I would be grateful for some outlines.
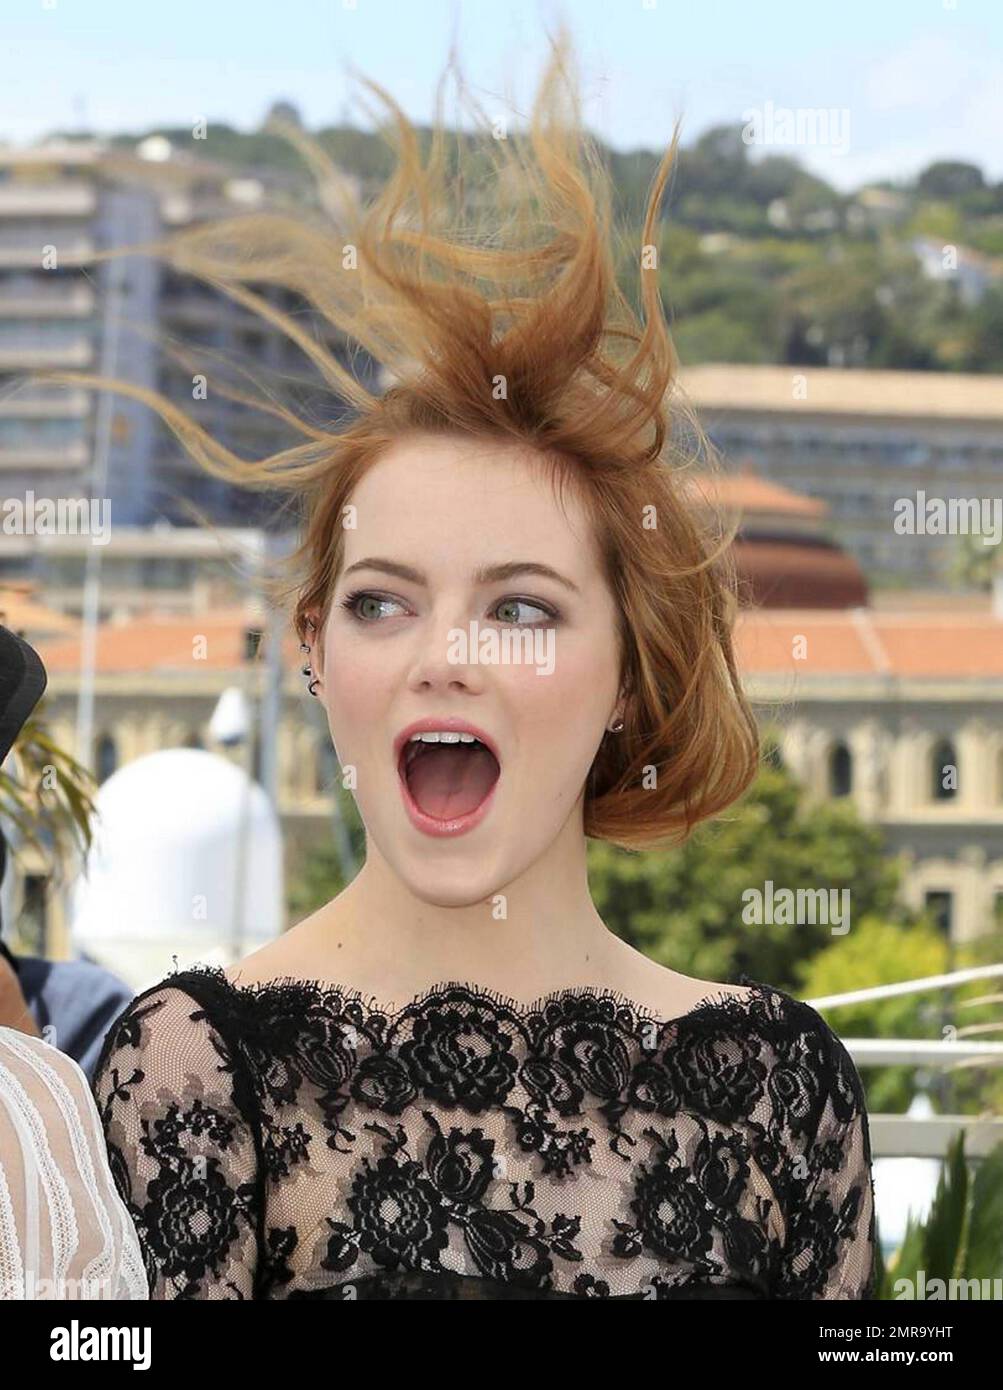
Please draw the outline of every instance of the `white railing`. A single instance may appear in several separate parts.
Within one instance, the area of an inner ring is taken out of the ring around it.
[[[984,1158],[1003,1138],[1003,1118],[997,1116],[944,1115],[925,1117],[891,1114],[870,1114],[868,1118],[873,1157],[914,1157],[942,1159],[959,1131],[964,1131],[966,1158]],[[940,1067],[1003,1065],[1003,1042],[982,1041],[964,1037],[964,1033],[998,1031],[1002,1025],[990,1024],[954,1029],[952,1038],[939,1039],[840,1038],[857,1066],[898,1065]],[[973,980],[1003,978],[1003,964],[967,968],[939,975],[814,998],[805,1001],[815,1009],[832,1008],[960,985]]]

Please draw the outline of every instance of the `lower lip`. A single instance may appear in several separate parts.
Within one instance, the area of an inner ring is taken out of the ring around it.
[[[412,824],[424,834],[435,837],[455,837],[473,830],[486,816],[492,805],[500,778],[500,773],[488,794],[475,809],[461,816],[448,819],[442,819],[430,816],[421,810],[413,800],[406,779],[398,769],[398,780],[404,805]]]

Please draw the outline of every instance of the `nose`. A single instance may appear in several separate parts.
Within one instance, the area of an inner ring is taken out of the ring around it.
[[[415,634],[416,646],[408,676],[409,688],[465,689],[474,694],[484,689],[483,666],[477,660],[476,632],[472,633],[468,622],[454,617],[448,619],[441,617],[431,620]]]

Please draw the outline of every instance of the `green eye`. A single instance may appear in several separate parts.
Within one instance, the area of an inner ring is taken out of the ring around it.
[[[554,612],[540,604],[516,598],[512,598],[501,601],[496,607],[495,612],[501,615],[500,621],[509,622],[519,625],[531,625],[548,620],[553,621],[556,616]],[[534,610],[540,617],[520,620],[517,615],[509,617],[504,616],[506,610],[528,609]]]
[[[378,619],[381,615],[386,600],[376,598],[375,596],[365,595],[359,601],[358,614],[365,619]]]
[[[370,591],[357,591],[347,595],[341,602],[341,606],[355,621],[367,625],[376,625],[387,617],[394,616],[392,609],[404,607],[399,600]],[[510,598],[499,602],[494,610],[500,622],[521,626],[536,626],[559,621],[559,614],[547,604],[519,598]]]
[[[385,607],[397,604],[397,600],[366,591],[360,591],[348,595],[342,601],[342,606],[356,621],[371,625],[380,622]],[[376,605],[364,611],[363,605]]]

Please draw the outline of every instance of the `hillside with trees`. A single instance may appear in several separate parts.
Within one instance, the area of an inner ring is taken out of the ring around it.
[[[1003,183],[990,184],[977,166],[961,162],[934,162],[912,182],[874,184],[849,193],[837,191],[790,155],[752,150],[738,125],[711,128],[682,149],[663,206],[660,252],[662,294],[684,363],[717,361],[973,372],[1003,372]],[[245,172],[271,170],[302,181],[302,197],[310,198],[309,179],[293,146],[265,129],[248,133],[210,122],[199,140],[185,127],[117,136],[116,144],[133,144],[151,134],[163,135],[179,150]],[[629,261],[635,256],[641,212],[661,151],[616,152],[597,142],[614,182],[622,281],[628,293],[634,288]],[[347,125],[313,133],[335,162],[368,190],[387,178],[394,153],[381,134]],[[473,189],[491,166],[480,135],[460,134],[454,143],[468,161],[465,186]],[[271,111],[298,120],[294,106],[281,101]],[[418,136],[426,149],[430,131],[420,127]]]

